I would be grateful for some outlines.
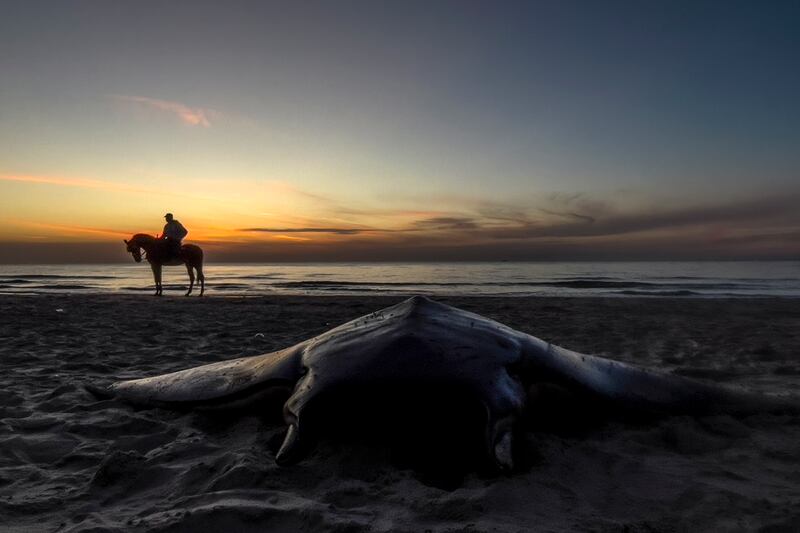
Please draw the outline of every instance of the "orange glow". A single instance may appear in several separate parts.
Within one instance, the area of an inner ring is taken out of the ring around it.
[[[16,182],[33,183],[56,185],[70,187],[76,187],[123,192],[152,193],[156,191],[154,190],[115,182],[77,178],[65,178],[49,176],[9,175],[0,175],[0,180]]]
[[[35,235],[29,237],[38,239],[45,238],[66,238],[91,236],[100,237],[100,240],[115,240],[119,238],[128,238],[136,233],[143,233],[155,235],[160,232],[146,229],[133,229],[129,228],[121,229],[47,223],[18,220],[9,220],[11,224],[23,228],[29,228],[33,230],[43,230],[47,232],[47,236]],[[246,242],[237,232],[218,228],[206,228],[190,225],[191,235],[189,240],[199,242],[225,242],[229,243]]]
[[[685,243],[720,242],[738,238],[745,243],[769,229],[770,242],[789,242],[796,225],[796,198],[788,195],[701,206],[675,206],[629,205],[622,201],[588,202],[544,196],[528,204],[509,200],[506,204],[461,198],[462,206],[444,198],[389,198],[376,200],[315,189],[308,191],[283,179],[234,177],[216,180],[164,174],[139,186],[131,185],[132,174],[120,173],[128,182],[58,175],[0,174],[0,243],[108,242],[111,247],[136,233],[160,234],[165,211],[173,212],[189,231],[187,241],[213,247],[215,256],[251,259],[372,257],[369,250],[383,250],[374,257],[412,257],[435,250],[433,257],[449,257],[450,250],[476,247],[498,256],[526,247],[534,258],[537,250],[584,250],[593,247],[644,249],[642,242],[669,243],[683,238]]]
[[[278,240],[295,241],[309,241],[312,239],[308,238],[300,237],[285,235],[274,235],[273,238]]]
[[[16,221],[17,224],[30,227],[57,231],[60,236],[68,236],[89,234],[94,235],[100,235],[110,237],[127,237],[131,235],[135,232],[121,230],[75,226],[51,224],[22,221]]]

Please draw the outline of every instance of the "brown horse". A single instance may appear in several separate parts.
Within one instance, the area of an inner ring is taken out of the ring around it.
[[[190,286],[185,296],[191,295],[195,280],[193,269],[197,271],[197,278],[201,287],[200,297],[204,292],[203,251],[199,246],[188,244],[182,245],[179,256],[170,258],[166,243],[162,240],[147,234],[136,234],[129,240],[123,240],[127,246],[127,251],[131,253],[136,262],[142,262],[142,250],[144,250],[146,259],[150,264],[153,272],[156,289],[156,296],[162,295],[162,266],[169,265],[185,265],[190,279]]]

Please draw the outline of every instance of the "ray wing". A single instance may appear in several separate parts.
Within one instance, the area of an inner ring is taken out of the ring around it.
[[[223,402],[253,395],[273,385],[286,384],[293,386],[301,374],[300,362],[302,351],[306,343],[302,343],[290,348],[266,354],[218,362],[158,376],[118,382],[106,387],[86,386],[89,391],[98,397],[115,398],[135,404],[152,406],[165,405],[176,406],[212,402]]]
[[[647,369],[601,357],[579,353],[531,337],[526,353],[526,372],[544,381],[555,382],[567,388],[623,408],[639,411],[692,414],[710,414],[717,413],[746,414],[765,411],[800,410],[797,398],[758,394],[745,390]]]

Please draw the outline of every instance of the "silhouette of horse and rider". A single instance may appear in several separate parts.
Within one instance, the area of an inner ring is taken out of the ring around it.
[[[129,240],[124,240],[128,252],[132,254],[136,262],[142,262],[142,250],[146,260],[150,263],[156,287],[155,296],[162,296],[162,266],[185,264],[189,276],[190,284],[186,296],[191,294],[194,286],[195,278],[195,270],[201,287],[200,296],[204,294],[203,252],[200,247],[192,244],[182,244],[182,239],[189,233],[184,227],[170,212],[163,217],[167,220],[160,238],[145,234],[136,234]]]

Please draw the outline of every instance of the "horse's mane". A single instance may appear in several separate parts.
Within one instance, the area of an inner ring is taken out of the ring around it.
[[[130,240],[132,241],[151,240],[156,240],[156,237],[148,234],[141,233],[137,233],[132,236]]]

